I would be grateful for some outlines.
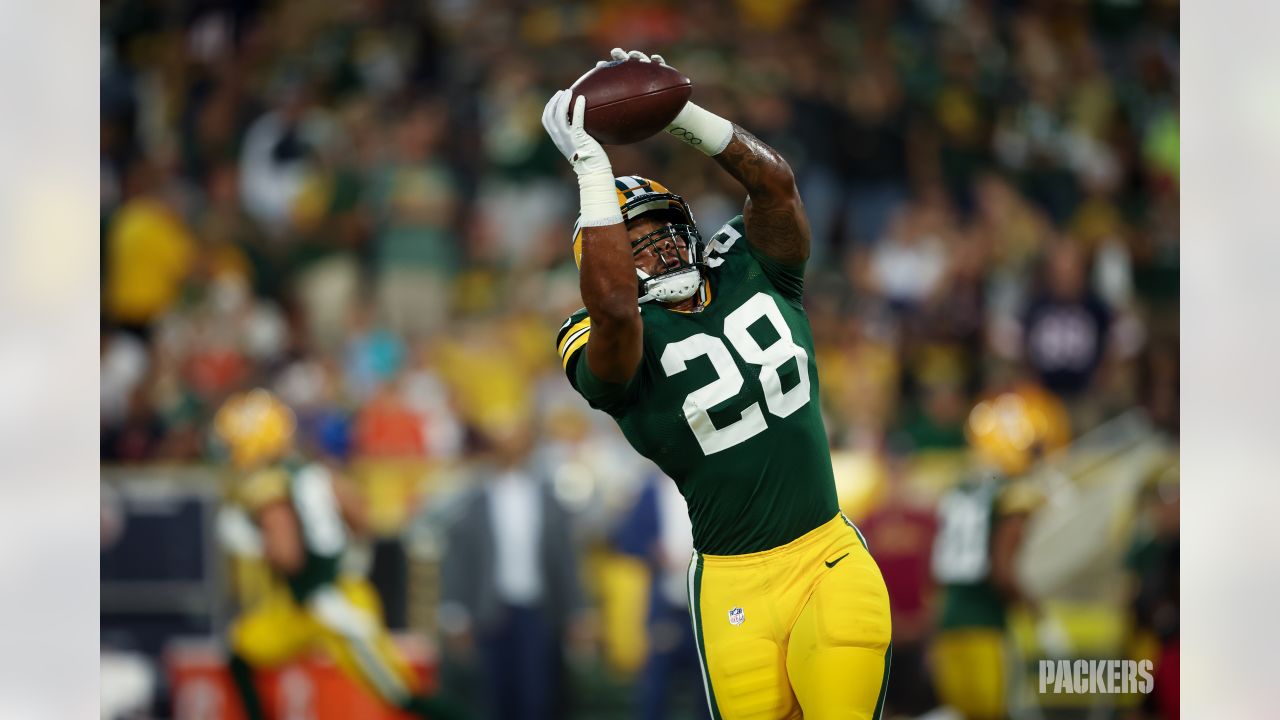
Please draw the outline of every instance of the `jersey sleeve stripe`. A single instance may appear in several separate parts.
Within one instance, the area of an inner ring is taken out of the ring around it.
[[[571,341],[562,357],[562,366],[566,371],[570,360],[580,349],[586,345],[589,339],[590,329],[586,328],[575,339]]]
[[[566,338],[562,345],[564,349],[561,353],[562,358],[571,351],[570,350],[576,341],[585,334],[590,332],[590,327],[585,327],[578,330]]]
[[[579,332],[590,328],[590,318],[587,317],[561,332],[557,348],[559,354],[564,357],[566,349]]]

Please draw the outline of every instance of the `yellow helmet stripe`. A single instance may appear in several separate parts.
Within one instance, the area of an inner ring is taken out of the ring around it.
[[[666,187],[657,181],[633,175],[615,177],[614,181],[616,197],[620,208],[625,207],[628,202],[650,195],[661,195],[671,193]],[[630,220],[643,213],[658,209],[677,207],[675,202],[664,198],[656,197],[649,201],[642,201],[634,207],[624,216],[624,220]],[[583,229],[580,216],[574,225],[572,233],[572,248],[573,258],[577,267],[581,267]]]

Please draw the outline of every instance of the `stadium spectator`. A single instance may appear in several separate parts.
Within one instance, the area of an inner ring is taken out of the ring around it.
[[[439,154],[446,130],[445,104],[438,101],[421,103],[411,108],[395,128],[395,143],[385,164],[375,172],[371,191],[377,229],[375,238],[379,304],[391,330],[411,340],[432,336],[440,329],[451,307],[450,281],[461,256],[458,230],[458,180]]]
[[[1144,492],[1143,514],[1125,559],[1125,565],[1131,579],[1131,608],[1135,649],[1145,654],[1150,651],[1154,656],[1155,691],[1148,699],[1147,705],[1161,718],[1178,718],[1179,658],[1179,545],[1179,479],[1176,465],[1153,477]]]
[[[100,341],[100,413],[103,426],[113,426],[123,421],[128,412],[131,400],[138,387],[143,383],[150,368],[150,359],[145,345],[138,339],[125,333],[113,332],[104,328]]]
[[[859,524],[869,546],[874,552],[888,588],[893,624],[893,680],[885,698],[886,714],[906,714],[913,717],[928,711],[936,704],[925,658],[933,623],[932,612],[933,583],[930,572],[930,560],[937,524],[931,509],[913,496],[908,483],[908,450],[903,438],[896,438],[885,452],[887,494],[883,503]]]
[[[427,446],[424,436],[423,418],[406,405],[401,398],[396,383],[386,383],[379,388],[357,414],[354,421],[354,451],[357,456],[369,458],[424,458]]]
[[[178,301],[195,263],[196,243],[181,213],[181,209],[161,171],[144,159],[131,167],[126,176],[126,201],[108,222],[104,260],[107,270],[104,286],[103,315],[121,327],[146,336],[151,324]]]
[[[581,630],[585,605],[568,516],[553,495],[532,453],[535,439],[533,427],[523,423],[487,428],[488,462],[476,470],[478,488],[465,499],[449,531],[442,571],[441,628],[452,645],[475,654],[483,683],[484,701],[495,720],[545,720],[564,716],[563,651],[571,629]]]
[[[688,605],[688,562],[693,550],[692,533],[685,501],[669,478],[652,473],[648,478],[633,506],[620,523],[612,538],[619,552],[644,560],[650,571],[650,592],[645,626],[649,650],[637,686],[637,717],[643,720],[661,720],[672,715],[672,699],[680,692],[691,698],[696,718],[708,718],[708,709],[703,699],[703,689],[699,683],[701,668]]]
[[[895,311],[908,314],[916,310],[942,287],[949,263],[950,241],[954,226],[947,216],[944,197],[935,191],[926,199],[904,206],[889,225],[887,233],[871,250],[870,267],[871,288],[876,296],[884,298]]]
[[[1047,389],[1066,399],[1076,399],[1089,388],[1108,353],[1113,312],[1087,285],[1086,259],[1080,247],[1072,240],[1059,240],[1048,249],[1044,262],[1041,291],[1031,302],[1022,319],[1022,332],[1026,362]]]
[[[839,141],[840,165],[849,194],[845,221],[845,244],[868,243],[881,238],[894,210],[905,201],[907,180],[907,120],[900,81],[887,56],[889,49],[884,42],[868,42],[867,56],[844,87],[847,121]]]
[[[382,385],[394,379],[404,366],[406,349],[403,337],[391,331],[385,325],[375,322],[373,309],[366,306],[359,306],[352,311],[343,357],[346,391],[359,401],[364,401],[373,396]]]
[[[240,184],[244,206],[248,213],[279,241],[283,241],[292,221],[296,204],[304,190],[316,159],[316,154],[331,130],[325,111],[314,106],[310,89],[301,77],[283,77],[270,96],[278,99],[276,107],[261,115],[249,125],[245,133],[239,160],[241,173]]]

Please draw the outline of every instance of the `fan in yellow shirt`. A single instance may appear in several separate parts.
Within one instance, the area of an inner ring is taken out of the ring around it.
[[[155,198],[139,196],[122,207],[109,227],[104,260],[107,264],[102,312],[110,319],[123,325],[147,326],[173,305],[181,293],[183,283],[194,264],[196,253],[196,240],[177,213]]]

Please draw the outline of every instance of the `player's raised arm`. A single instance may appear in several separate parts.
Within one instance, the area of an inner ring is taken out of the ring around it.
[[[603,381],[618,383],[629,381],[639,365],[642,352],[642,323],[638,303],[637,276],[629,240],[618,204],[611,164],[601,145],[584,130],[585,98],[579,97],[569,118],[570,91],[562,90],[552,97],[544,109],[542,120],[545,129],[573,167],[578,178],[580,193],[580,221],[583,231],[580,270],[580,288],[582,299],[591,319],[591,334],[586,357],[590,371]]]
[[[810,244],[810,229],[790,166],[777,151],[741,127],[690,102],[667,127],[666,132],[710,156],[743,185],[748,194],[743,213],[748,241],[762,253],[781,262],[799,264],[808,259]],[[665,63],[660,55],[647,56],[638,50],[627,53],[615,48],[612,55],[616,59],[630,58]]]
[[[747,238],[751,244],[766,255],[779,261],[796,264],[807,261],[810,250],[810,229],[791,168],[778,152],[739,126],[731,124],[732,137],[726,147],[713,158],[747,189],[748,193],[743,212]],[[675,122],[695,123],[700,116],[727,122],[690,102]]]

